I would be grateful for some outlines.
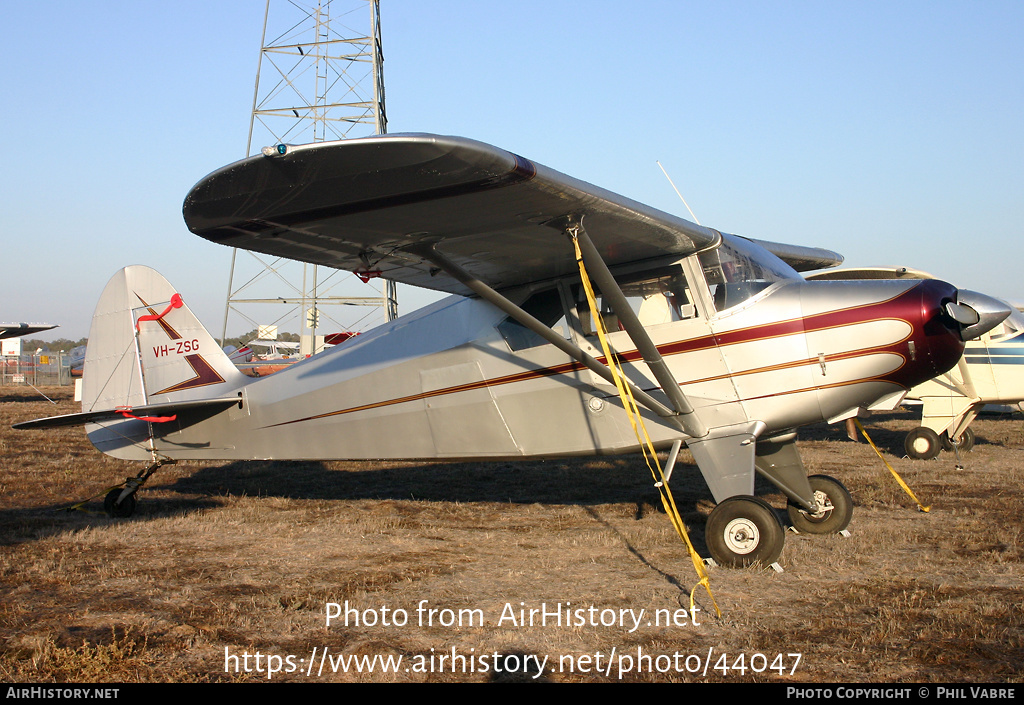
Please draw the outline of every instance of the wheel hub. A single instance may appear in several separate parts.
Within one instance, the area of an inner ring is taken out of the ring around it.
[[[724,532],[725,543],[734,553],[742,555],[750,553],[756,549],[760,541],[760,535],[756,524],[751,520],[744,518],[735,518],[726,525]]]
[[[826,493],[817,489],[814,493],[814,498],[817,509],[815,513],[805,512],[809,518],[816,520],[820,520],[828,516],[834,508],[834,506]]]

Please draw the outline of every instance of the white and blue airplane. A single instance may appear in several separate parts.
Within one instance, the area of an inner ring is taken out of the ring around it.
[[[921,425],[907,434],[904,446],[908,456],[915,459],[931,459],[937,457],[942,449],[966,452],[973,447],[976,437],[970,425],[986,405],[1010,405],[1019,407],[1024,398],[1024,314],[1006,302],[1009,314],[1003,321],[975,338],[966,341],[963,355],[954,367],[940,375],[915,385],[907,394],[904,404],[921,407]],[[873,267],[867,268],[833,270],[806,276],[811,280],[936,279],[926,272],[906,267]]]

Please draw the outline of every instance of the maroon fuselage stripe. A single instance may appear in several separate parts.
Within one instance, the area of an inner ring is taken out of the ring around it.
[[[904,385],[897,377],[889,377],[904,367],[906,356],[896,349],[908,340],[923,335],[910,319],[920,317],[921,305],[913,302],[922,295],[917,286],[889,299],[871,304],[851,307],[800,318],[764,324],[660,345],[657,349],[664,357],[716,347],[722,347],[809,332],[826,330],[879,320],[894,320],[904,322],[911,326],[911,333],[900,340],[881,345],[827,356],[830,361],[883,353],[896,354],[905,360],[898,368],[885,375],[840,383],[813,386],[799,390],[790,390],[776,394],[788,394],[854,384],[874,379]],[[513,375],[470,383],[347,408],[269,425],[263,428],[270,428],[405,403],[451,394],[574,372],[586,369],[583,364],[575,361],[554,366],[521,372]],[[684,381],[681,385],[819,363],[818,358],[809,358],[713,377]],[[623,361],[634,362],[641,359],[640,352],[633,350],[618,355]],[[606,359],[602,357],[597,359],[606,365]]]

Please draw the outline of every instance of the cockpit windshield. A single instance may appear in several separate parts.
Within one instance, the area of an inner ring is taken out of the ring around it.
[[[723,311],[743,302],[777,282],[801,279],[800,275],[785,262],[755,243],[733,236],[723,235],[723,242],[717,249],[698,254],[706,281],[711,291],[716,311]]]

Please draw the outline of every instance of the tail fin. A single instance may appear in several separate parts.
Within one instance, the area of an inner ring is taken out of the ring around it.
[[[166,280],[154,270],[143,266],[129,266],[114,275],[102,293],[93,317],[83,375],[82,410],[86,412],[195,400],[226,395],[251,381],[239,371]]]

